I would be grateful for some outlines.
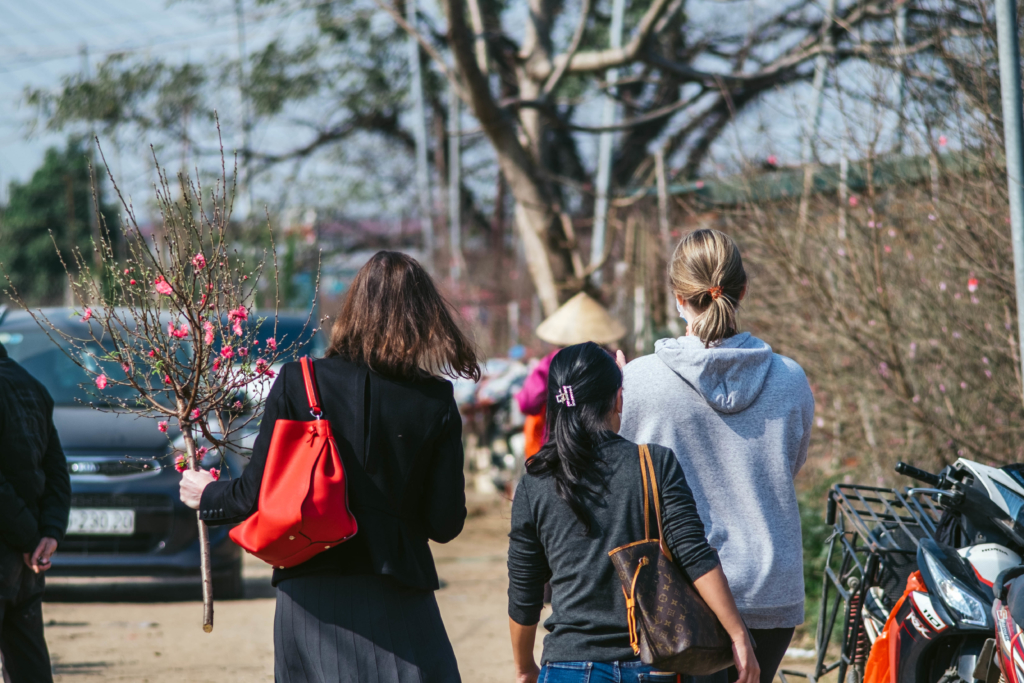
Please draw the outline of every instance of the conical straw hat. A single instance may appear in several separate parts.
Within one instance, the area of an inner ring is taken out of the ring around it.
[[[610,315],[605,308],[584,292],[580,292],[564,304],[553,314],[542,322],[536,329],[536,336],[549,343],[559,346],[569,346],[590,341],[604,345],[620,340],[627,333],[624,325]]]

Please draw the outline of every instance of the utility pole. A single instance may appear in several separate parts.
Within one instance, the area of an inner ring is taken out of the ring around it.
[[[908,0],[903,0],[898,4],[895,20],[895,34],[897,51],[896,60],[898,70],[897,75],[897,120],[896,150],[898,154],[902,154],[905,134],[905,120],[904,116],[905,96],[906,38],[907,6]]]
[[[813,187],[814,169],[811,162],[814,151],[814,143],[817,137],[820,124],[824,87],[828,63],[827,48],[817,55],[812,85],[813,92],[811,106],[804,132],[801,148],[801,162],[803,166],[803,187],[798,212],[798,231],[802,236],[807,219],[811,191]],[[831,44],[831,32],[837,0],[827,0],[821,32],[821,40],[824,47],[828,48]]]
[[[433,271],[435,243],[432,219],[427,152],[427,136],[425,116],[425,108],[420,57],[420,48],[415,36],[409,35],[408,55],[411,78],[410,86],[413,106],[413,119],[412,124],[415,143],[415,175],[418,203],[418,217],[420,222],[427,269]],[[415,0],[406,0],[406,21],[415,32],[418,23]]]
[[[461,276],[463,261],[461,245],[461,131],[460,118],[460,99],[454,87],[449,87],[449,195],[448,202],[449,206],[450,254],[450,276],[453,286],[458,282]]]
[[[655,160],[658,206],[659,228],[662,249],[667,264],[670,269],[674,252],[671,237],[668,190],[663,148],[659,148],[655,153]],[[670,280],[666,286],[666,321],[667,327],[674,336],[680,336],[682,331],[677,312],[674,292]]]
[[[245,27],[242,0],[235,0],[235,7],[237,38],[239,57],[238,76],[239,92],[242,110],[243,188],[248,205],[248,214],[251,221],[255,219],[255,208],[251,184],[250,163],[250,150],[251,128],[252,124],[250,103],[248,95],[247,79],[245,63],[247,58]]]
[[[1024,184],[1024,147],[1024,118],[1022,112],[1020,53],[1016,4],[1016,0],[996,0],[996,13],[1001,94],[1002,103],[1012,245],[1013,250],[1017,305],[1019,357],[1024,369]]]
[[[90,181],[89,190],[90,200],[89,223],[91,236],[94,243],[93,254],[94,267],[96,270],[95,277],[102,278],[103,266],[101,247],[101,238],[99,222],[99,207],[97,202],[98,180],[96,179],[93,149],[95,144],[95,129],[90,125],[87,154],[90,170]],[[84,42],[80,49],[82,64],[82,82],[88,82],[91,78],[91,74],[88,47]],[[97,187],[93,187],[94,180]]]
[[[606,238],[607,218],[609,201],[608,194],[610,182],[612,147],[614,140],[614,133],[609,131],[600,133],[599,141],[593,235],[590,262],[592,266],[600,262],[604,255]],[[618,107],[612,91],[618,78],[618,69],[607,70],[607,91],[604,99],[602,115],[602,126],[609,126],[615,123]],[[614,50],[622,48],[622,40],[625,0],[613,0],[610,30],[610,48]],[[601,285],[601,269],[596,269],[590,277],[595,285]]]

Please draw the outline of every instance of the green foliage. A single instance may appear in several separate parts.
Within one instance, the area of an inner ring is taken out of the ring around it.
[[[54,303],[59,301],[66,286],[66,276],[54,243],[72,268],[71,252],[78,247],[87,261],[92,258],[92,232],[90,219],[93,203],[89,167],[89,157],[81,140],[71,139],[64,151],[53,148],[47,149],[42,165],[27,183],[10,183],[10,201],[0,217],[0,262],[11,282],[25,300],[38,304]],[[114,230],[117,225],[117,213],[114,207],[103,203],[102,188],[98,186],[97,190],[104,221]]]
[[[824,578],[824,570],[828,547],[826,542],[833,528],[825,523],[825,512],[827,491],[835,481],[835,478],[815,482],[799,492],[798,499],[802,532],[803,568],[805,591],[805,622],[801,630],[812,635],[816,631]]]

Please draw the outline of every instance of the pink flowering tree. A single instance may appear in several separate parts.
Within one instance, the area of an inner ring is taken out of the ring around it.
[[[71,332],[41,310],[30,310],[8,279],[8,294],[34,317],[38,324],[93,381],[88,390],[98,406],[157,418],[154,428],[166,433],[175,423],[184,443],[184,452],[176,456],[176,468],[198,470],[209,447],[223,452],[237,447],[235,436],[258,417],[260,405],[251,405],[251,396],[264,396],[276,362],[295,356],[296,340],[283,343],[277,337],[277,313],[255,320],[251,305],[267,264],[267,253],[240,253],[230,219],[234,191],[221,164],[221,173],[211,189],[182,173],[173,187],[159,164],[155,200],[161,222],[152,236],[141,229],[133,206],[123,197],[111,175],[110,179],[122,206],[123,253],[116,249],[108,226],[102,226],[100,243],[94,246],[102,256],[101,260],[84,259],[79,251],[61,255],[68,275],[68,284],[80,306],[81,332]],[[213,612],[208,529],[202,520],[198,520],[204,605],[203,627],[208,633],[213,628]],[[270,266],[277,272],[272,247]]]

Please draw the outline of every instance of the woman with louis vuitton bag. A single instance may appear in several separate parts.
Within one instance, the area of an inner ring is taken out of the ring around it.
[[[514,497],[508,558],[510,626],[517,683],[677,682],[679,675],[640,660],[642,646],[649,655],[641,616],[632,606],[610,554],[660,538],[677,569],[728,634],[725,642],[740,673],[740,683],[754,683],[760,676],[751,641],[734,602],[715,550],[706,543],[704,528],[681,469],[671,451],[656,445],[644,449],[616,435],[622,404],[622,375],[614,359],[596,344],[588,343],[562,349],[551,362],[548,384],[548,441],[530,461]],[[550,580],[552,591],[552,614],[547,621],[541,669],[534,660],[533,647],[543,601],[543,585]],[[651,524],[643,491],[654,489],[660,532]],[[651,470],[642,469],[646,450]]]

